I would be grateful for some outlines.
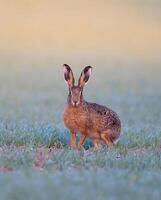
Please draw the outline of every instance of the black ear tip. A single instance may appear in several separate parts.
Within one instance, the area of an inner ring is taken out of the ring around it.
[[[92,71],[93,67],[91,66],[86,66],[84,70],[85,74],[90,68]]]
[[[88,66],[85,68],[89,69],[93,69],[93,67],[92,66]]]
[[[63,67],[69,67],[69,65],[65,64],[63,64]]]
[[[70,65],[64,64],[63,63],[63,67],[65,67],[68,71],[72,69],[68,66]]]

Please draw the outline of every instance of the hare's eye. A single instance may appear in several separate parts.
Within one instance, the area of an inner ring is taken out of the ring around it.
[[[71,97],[72,95],[72,91],[70,89],[69,94]]]

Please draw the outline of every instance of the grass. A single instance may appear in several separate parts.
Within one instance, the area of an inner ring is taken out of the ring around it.
[[[102,200],[107,199],[160,199],[161,193],[160,189],[161,179],[161,106],[160,78],[161,70],[158,65],[153,68],[144,63],[132,62],[127,61],[124,66],[116,69],[115,63],[108,68],[104,65],[94,70],[90,83],[86,86],[85,95],[87,100],[94,101],[112,107],[120,115],[122,122],[122,130],[123,134],[119,142],[114,148],[110,150],[104,147],[96,151],[93,150],[91,142],[88,140],[85,145],[86,151],[79,152],[71,150],[68,145],[69,143],[69,133],[64,127],[62,120],[62,115],[67,93],[67,89],[64,83],[61,69],[52,67],[50,63],[45,67],[36,68],[18,67],[13,67],[10,71],[0,67],[0,90],[1,92],[0,101],[0,191],[2,200],[37,199],[98,199]],[[74,70],[78,74],[80,67]]]

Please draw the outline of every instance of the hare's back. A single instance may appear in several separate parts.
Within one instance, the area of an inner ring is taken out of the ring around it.
[[[109,108],[106,107],[95,103],[88,103],[88,109],[90,114],[90,118],[92,122],[93,125],[102,131],[106,130],[107,129],[118,129],[118,131],[121,127],[121,123],[119,117],[116,112],[115,112]]]

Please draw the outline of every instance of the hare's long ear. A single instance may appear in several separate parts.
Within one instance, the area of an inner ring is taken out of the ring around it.
[[[92,72],[92,67],[90,66],[86,66],[88,67],[85,67],[81,74],[79,79],[78,84],[80,87],[85,87],[83,86],[87,83]]]
[[[70,67],[66,64],[64,64],[63,67],[64,74],[64,78],[70,88],[74,86],[75,81],[73,73]]]

